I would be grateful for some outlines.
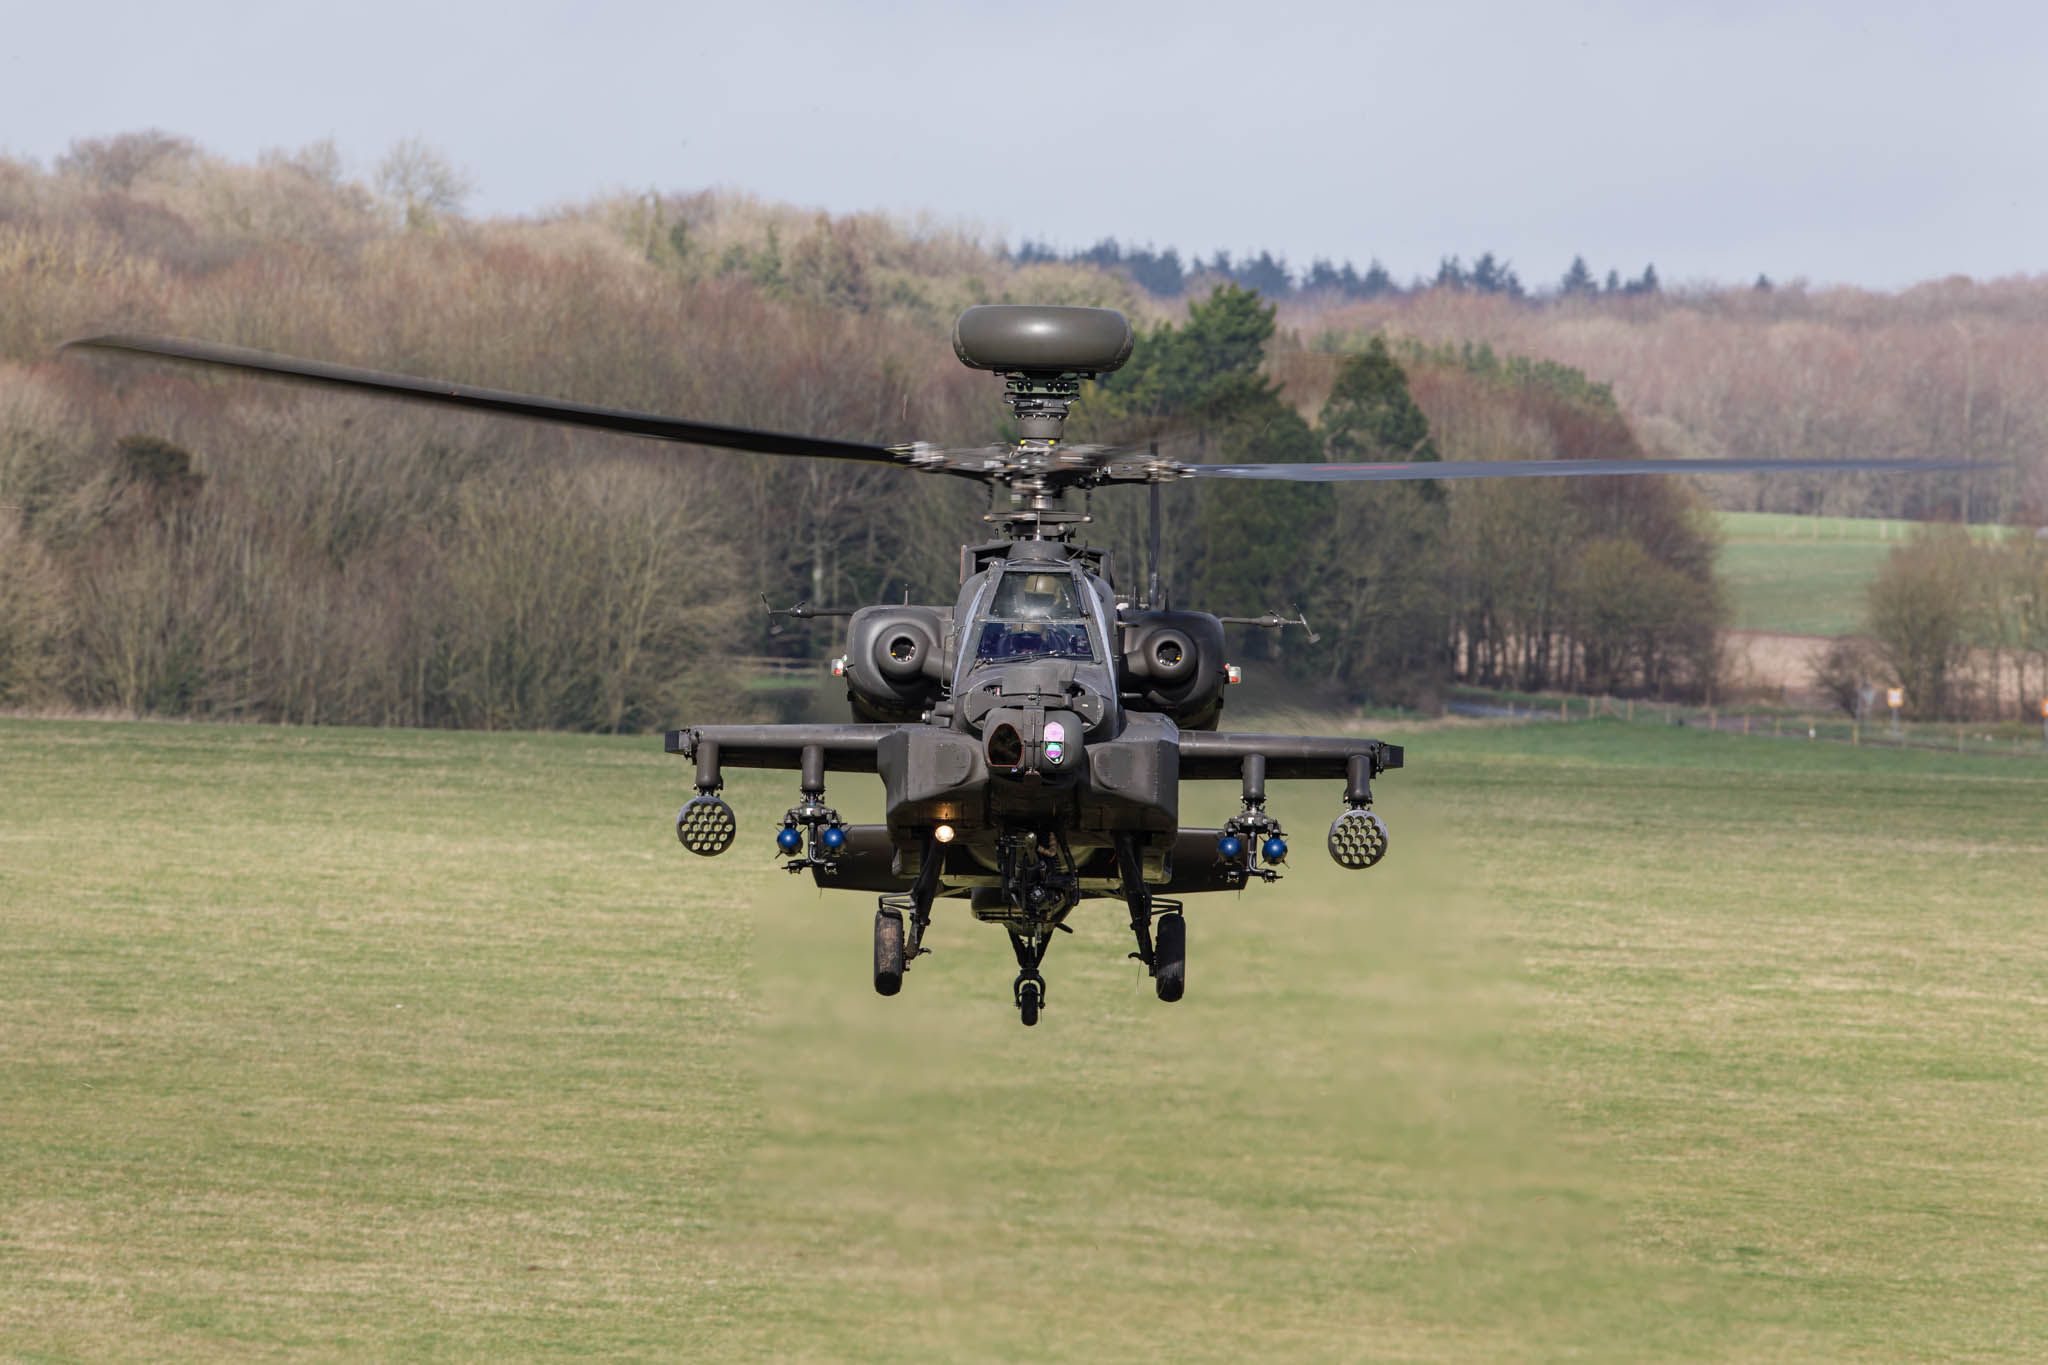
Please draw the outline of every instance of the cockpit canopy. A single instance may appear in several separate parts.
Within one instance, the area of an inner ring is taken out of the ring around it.
[[[1070,570],[1036,567],[1005,570],[995,590],[987,617],[980,626],[976,649],[976,661],[997,661],[1034,658],[1059,658],[1091,662],[1095,660],[1080,590]]]
[[[990,613],[990,619],[1004,621],[1079,621],[1085,617],[1071,572],[1034,569],[1005,571],[996,592]]]

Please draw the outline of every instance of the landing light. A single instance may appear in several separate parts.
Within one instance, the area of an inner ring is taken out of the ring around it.
[[[935,840],[943,845],[952,842],[955,837],[955,831],[950,824],[941,824],[936,826],[933,832]]]

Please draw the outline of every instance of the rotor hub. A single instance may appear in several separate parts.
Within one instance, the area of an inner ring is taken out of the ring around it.
[[[1080,379],[1074,374],[1034,372],[1004,374],[1005,384],[1004,401],[1012,411],[1020,438],[1027,444],[1035,442],[1053,443],[1059,441],[1071,406],[1080,395]]]

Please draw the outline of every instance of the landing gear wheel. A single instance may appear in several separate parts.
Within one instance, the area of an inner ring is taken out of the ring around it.
[[[1020,1013],[1020,1022],[1027,1027],[1034,1027],[1038,1021],[1045,999],[1045,982],[1034,971],[1019,976],[1015,985],[1015,1000]]]
[[[1165,913],[1156,918],[1153,970],[1156,994],[1161,1001],[1174,1002],[1182,998],[1185,986],[1186,931],[1183,916],[1178,913]]]
[[[874,931],[874,985],[877,993],[885,997],[897,994],[901,987],[905,967],[904,926],[899,914],[887,910],[877,912]]]

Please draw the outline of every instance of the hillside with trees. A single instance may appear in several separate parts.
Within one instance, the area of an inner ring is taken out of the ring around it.
[[[1656,288],[1525,289],[1498,260],[1398,290],[1292,280],[1269,299],[1216,269],[1181,274],[1184,295],[1160,296],[1128,260],[1045,259],[943,224],[808,212],[725,193],[618,195],[527,220],[467,220],[461,177],[418,143],[395,148],[369,185],[347,180],[328,146],[226,163],[169,134],[81,142],[49,169],[0,159],[0,703],[310,722],[642,730],[708,705],[740,713],[741,659],[829,653],[825,632],[772,634],[756,596],[830,604],[951,594],[955,552],[982,510],[975,489],[900,473],[661,447],[162,368],[54,355],[62,339],[114,330],[168,333],[702,419],[868,440],[979,443],[1002,435],[994,381],[957,366],[945,337],[960,307],[1000,300],[1115,305],[1141,328],[1133,363],[1090,393],[1075,437],[1163,440],[1169,453],[1244,460],[1581,458],[1634,454],[1932,454],[2032,460],[2034,482],[1800,481],[1716,491],[1737,501],[1983,518],[2029,513],[2048,401],[2022,382],[2048,354],[2048,286],[1947,284],[1900,295]],[[1170,488],[1167,580],[1178,603],[1237,613],[1302,609],[1325,638],[1253,633],[1240,646],[1334,696],[1427,704],[1452,680],[1686,696],[1712,686],[1718,603],[1702,495],[1674,481],[1575,480],[1491,487]],[[1140,562],[1142,496],[1116,489],[1093,499],[1094,537],[1114,545],[1128,577]]]

